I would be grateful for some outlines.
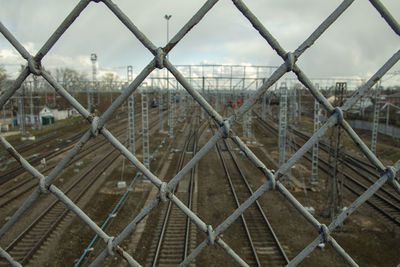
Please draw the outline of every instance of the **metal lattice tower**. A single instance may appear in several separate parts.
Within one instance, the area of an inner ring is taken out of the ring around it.
[[[203,75],[202,80],[202,97],[206,98],[204,97],[206,97],[205,94],[205,78]],[[201,119],[204,120],[205,116],[205,111],[202,107],[201,109]]]
[[[172,122],[172,127],[174,128],[176,124],[177,117],[176,113],[177,115],[177,103],[176,105],[177,98],[177,94],[175,90],[172,95],[172,118],[171,116]]]
[[[168,110],[169,120],[169,134],[172,138],[174,136],[174,132],[175,116],[175,96],[173,91],[171,90],[168,91],[169,95],[169,106]]]
[[[135,116],[134,109],[134,93],[133,93],[129,96],[128,101],[128,133],[129,149],[132,154],[135,155],[136,148],[135,145],[135,137],[134,116]],[[133,70],[132,66],[128,66],[127,69],[127,75],[128,85],[129,87],[129,83],[133,80]]]
[[[267,96],[267,92],[265,92],[262,97],[261,113],[261,116],[262,120],[266,120],[266,104]]]
[[[301,103],[302,99],[301,101],[302,92],[301,87],[298,92],[298,103],[297,107],[298,115],[297,114],[298,118],[298,121],[301,122],[302,110],[301,105],[302,101]]]
[[[272,94],[269,94],[269,97],[266,99],[268,99],[267,112],[268,114],[272,115],[272,109],[271,104]]]
[[[34,84],[30,83],[29,92],[30,90],[30,120],[29,118],[30,125],[34,125],[34,112],[33,95],[33,85]],[[33,77],[35,77],[34,75]]]
[[[221,103],[223,107],[225,106],[226,102],[226,100],[225,91],[221,91],[221,97],[220,95],[221,99]]]
[[[92,86],[93,90],[89,89],[88,94],[88,108],[89,112],[91,112],[92,98],[92,93],[94,93],[95,83],[97,79],[97,69],[96,65],[97,61],[97,55],[94,53],[91,54],[92,70]]]
[[[90,85],[86,85],[87,101],[87,106],[88,112],[91,112],[91,87]],[[47,104],[47,96],[46,98],[46,106]]]
[[[23,84],[20,90],[21,90],[20,97],[18,103],[18,110],[20,118],[20,130],[21,136],[24,136],[26,133],[26,124],[25,105],[25,85]]]
[[[34,92],[38,92],[38,80],[36,76],[33,76],[33,90]],[[37,129],[41,129],[41,124],[39,114],[38,115],[36,121],[35,119],[35,124]],[[39,106],[38,107],[39,109]]]
[[[219,94],[220,93],[216,92],[215,97],[215,109],[218,113],[219,109]]]
[[[297,116],[297,98],[296,89],[294,86],[291,91],[291,106],[290,104],[291,108],[290,108],[291,110],[291,119],[294,120]]]
[[[178,94],[179,96],[179,103],[177,109],[178,111],[177,120],[183,118],[184,116],[184,94],[183,89],[181,92],[180,90]]]
[[[311,171],[310,184],[314,185],[318,184],[318,150],[319,142],[315,142],[312,148],[312,158]],[[313,131],[314,135],[318,130],[320,125],[320,118],[319,120],[320,113],[319,102],[315,99],[314,106],[314,127]]]
[[[167,102],[167,112],[168,110],[167,117],[167,121],[168,131],[169,135],[171,132],[171,128],[170,130],[171,126],[171,90],[167,88],[167,96],[166,94]]]
[[[380,98],[380,93],[381,89],[380,84],[379,82],[376,87],[375,94],[374,112],[373,123],[373,128],[371,142],[371,150],[375,155],[376,153],[376,148],[378,132],[379,122],[379,118]]]
[[[159,92],[159,99],[158,104],[159,104],[158,108],[159,114],[159,131],[162,132],[164,131],[163,123],[164,125],[163,118],[163,93],[160,87]],[[153,84],[153,78],[152,81],[152,86],[154,89]]]
[[[327,186],[326,190],[327,194],[321,213],[325,216],[325,211],[328,211],[328,215],[332,220],[339,211],[343,208],[343,175],[339,175],[340,159],[339,161],[340,153],[341,131],[341,127],[336,124],[332,129],[330,138],[329,159],[328,161],[330,166],[331,176],[326,184]],[[343,105],[344,101],[344,97],[347,91],[347,82],[337,82],[334,91],[335,102],[334,100],[333,106],[339,107]]]
[[[247,113],[247,121],[246,125],[247,135],[248,138],[253,138],[252,123],[252,109],[251,107]],[[250,95],[247,95],[247,99],[251,98],[250,97]]]
[[[186,121],[187,115],[187,103],[188,101],[187,96],[183,90],[182,97],[182,103],[183,113],[183,117]]]
[[[242,133],[243,137],[247,137],[247,120],[248,114],[247,112],[243,114],[242,119]]]
[[[279,121],[278,145],[279,165],[279,169],[285,162],[286,138],[287,124],[287,90],[286,83],[282,83],[280,89],[280,101],[279,108],[280,106]]]
[[[242,119],[242,131],[243,137],[245,137],[249,138],[248,123],[249,125],[249,117],[250,111],[248,111],[244,113]],[[243,102],[244,102],[247,97],[248,96],[243,95],[243,100],[242,98]]]
[[[149,164],[150,164],[149,157],[150,153],[149,152],[149,136],[148,115],[148,100],[147,93],[143,90],[141,94],[142,110],[142,135],[143,155],[143,164],[146,168],[150,169]]]
[[[339,166],[340,161],[339,158],[340,156],[341,128],[340,126],[336,126],[337,131],[336,136],[335,158],[334,175],[334,182],[336,182],[337,206],[338,213],[343,207],[343,174],[338,177],[339,171]],[[335,91],[335,98],[337,102],[335,106],[342,106],[344,102],[344,98],[347,92],[347,82],[341,82],[336,84]],[[334,208],[335,203],[333,200],[331,208],[331,212]],[[333,220],[334,214],[331,213],[331,217]]]

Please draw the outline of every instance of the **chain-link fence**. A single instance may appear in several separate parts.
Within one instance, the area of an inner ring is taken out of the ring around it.
[[[246,262],[222,239],[221,235],[248,207],[269,190],[278,190],[316,230],[316,238],[294,258],[289,262],[291,266],[298,264],[322,242],[328,242],[346,262],[353,266],[357,265],[353,260],[331,235],[334,230],[387,182],[400,194],[399,182],[395,176],[400,167],[400,159],[392,166],[385,166],[368,148],[343,117],[343,113],[349,110],[363,94],[379,81],[382,77],[400,58],[400,50],[396,51],[378,71],[341,106],[333,107],[295,62],[351,5],[355,0],[344,0],[294,52],[287,52],[248,8],[242,0],[231,1],[284,61],[274,72],[247,100],[232,117],[224,119],[192,86],[169,60],[166,56],[213,7],[219,0],[208,0],[168,43],[165,47],[157,47],[140,31],[126,14],[111,0],[81,0],[46,42],[36,55],[31,55],[1,22],[0,31],[26,61],[27,64],[11,87],[6,90],[0,98],[0,110],[11,96],[13,96],[30,74],[41,76],[73,107],[91,124],[90,128],[47,176],[32,166],[1,136],[1,142],[5,149],[20,163],[23,168],[38,180],[38,186],[10,219],[0,228],[0,238],[15,224],[42,194],[53,194],[91,228],[107,244],[107,248],[95,259],[92,265],[100,264],[106,257],[117,253],[132,265],[141,265],[119,245],[128,235],[134,231],[138,223],[162,202],[171,201],[181,209],[199,229],[208,236],[183,261],[180,265],[186,265],[198,255],[204,248],[217,244],[222,248],[240,265],[247,266]],[[156,68],[161,69],[166,68],[219,126],[219,130],[215,134],[186,165],[180,172],[167,183],[161,180],[148,169],[122,144],[112,135],[105,125],[115,112],[150,74]],[[94,116],[75,99],[69,93],[41,64],[41,61],[80,14],[92,2],[104,4],[155,57],[150,62],[100,117]],[[53,183],[63,169],[91,138],[96,138],[99,134],[103,135],[120,153],[140,170],[159,190],[158,196],[146,205],[118,236],[114,237],[107,234],[59,189]],[[368,159],[381,173],[380,178],[349,206],[345,209],[328,225],[322,224],[304,208],[279,180],[329,129],[336,125],[340,125]],[[299,80],[330,115],[326,122],[294,155],[273,174],[231,129],[240,117],[252,108],[265,92],[287,72],[293,72]],[[260,187],[226,219],[220,225],[212,226],[203,221],[172,193],[172,190],[217,142],[220,138],[231,138],[265,177],[267,181]],[[370,0],[370,2],[396,34],[400,36],[400,25],[379,0]],[[0,248],[0,255],[16,266],[20,266],[4,249]]]

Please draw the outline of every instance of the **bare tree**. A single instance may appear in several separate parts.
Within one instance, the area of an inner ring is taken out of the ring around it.
[[[118,81],[120,79],[119,76],[113,73],[105,73],[104,76],[103,80],[109,83],[113,83],[111,82]]]
[[[104,85],[107,88],[102,88],[104,92],[105,91],[113,91],[111,90],[112,88],[114,83],[120,80],[119,76],[113,73],[105,73],[103,77]]]
[[[8,76],[4,67],[0,66],[0,86],[2,86],[4,82],[4,81],[8,79]]]
[[[56,72],[55,74],[57,81],[65,84],[72,81],[82,81],[87,80],[86,73],[80,73],[77,71],[73,69],[66,67],[68,68],[58,68],[55,70]]]

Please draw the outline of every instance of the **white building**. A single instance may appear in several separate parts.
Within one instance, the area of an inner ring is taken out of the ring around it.
[[[51,109],[45,106],[39,113],[40,121],[41,124],[44,125],[53,124],[55,119],[54,114]]]

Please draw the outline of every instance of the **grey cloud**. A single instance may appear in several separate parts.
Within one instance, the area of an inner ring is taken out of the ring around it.
[[[400,39],[388,26],[373,7],[366,1],[356,1],[322,36],[299,60],[299,64],[305,69],[310,76],[353,75],[365,76],[375,72],[400,46]],[[277,65],[283,62],[229,0],[220,0],[198,25],[192,29],[170,54],[174,64],[198,64],[204,61],[234,64],[249,63],[260,65]],[[49,57],[57,58],[64,57],[76,58],[85,56],[89,59],[90,53],[97,52],[100,66],[117,66],[134,65],[137,72],[149,62],[152,56],[113,14],[101,3],[97,4],[92,2],[50,52]],[[325,1],[315,0],[248,0],[244,1],[265,26],[276,38],[287,51],[296,49],[342,1],[336,0]],[[32,42],[37,50],[79,1],[29,0],[0,0],[0,15],[2,23],[23,43]],[[128,15],[139,29],[157,46],[164,46],[166,39],[166,22],[163,14],[173,14],[170,23],[170,38],[188,21],[204,2],[195,0],[173,0],[167,1],[153,0],[145,1],[115,0],[114,2]],[[390,9],[394,17],[400,19],[400,0],[387,0],[383,3]],[[0,49],[6,47],[0,41]],[[57,63],[53,60],[48,60],[52,65]],[[76,64],[76,68],[84,66]]]

